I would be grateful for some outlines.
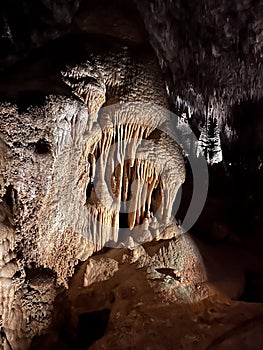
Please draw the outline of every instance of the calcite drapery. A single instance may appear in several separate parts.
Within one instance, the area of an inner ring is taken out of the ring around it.
[[[166,135],[154,131],[167,120],[166,112],[152,102],[165,106],[165,91],[158,72],[158,65],[149,57],[141,57],[131,60],[129,50],[125,48],[111,56],[96,58],[92,65],[88,63],[74,67],[67,67],[62,77],[85,103],[61,96],[44,96],[42,101],[24,106],[7,103],[1,104],[1,174],[2,224],[3,238],[1,242],[1,271],[2,349],[14,348],[25,349],[34,335],[42,332],[48,325],[55,292],[55,283],[67,285],[67,278],[72,275],[79,260],[84,260],[110,241],[115,244],[125,243],[124,238],[139,242],[159,237],[160,230],[172,219],[171,207],[178,188],[184,180],[184,161],[179,146]],[[128,214],[129,237],[120,237],[119,218],[121,203],[130,202],[133,180],[138,180],[137,194],[133,201],[134,207],[126,209]],[[105,190],[112,188],[115,203],[105,206]],[[106,172],[111,175],[111,181],[107,183]],[[157,219],[153,216],[155,211],[159,211]],[[111,106],[112,102],[119,102],[118,106]],[[158,220],[165,225],[158,228]],[[101,109],[105,101],[109,106]]]

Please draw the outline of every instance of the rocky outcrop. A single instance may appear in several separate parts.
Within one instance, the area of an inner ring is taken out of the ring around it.
[[[56,300],[52,323],[46,335],[34,339],[32,349],[60,348],[65,349],[112,349],[126,349],[130,348],[139,349],[149,347],[156,349],[171,349],[177,346],[187,349],[194,347],[201,350],[216,347],[220,348],[221,344],[240,344],[242,338],[246,350],[252,345],[260,346],[260,338],[262,314],[262,305],[231,302],[226,295],[214,287],[206,272],[206,268],[195,244],[188,234],[181,234],[177,227],[173,226],[168,229],[173,232],[174,238],[159,242],[153,242],[128,248],[109,250],[92,257],[82,264],[71,280],[68,292],[59,295]],[[204,256],[214,259],[214,251],[208,251]],[[227,269],[223,268],[222,273],[227,274]],[[233,276],[228,275],[233,281]]]
[[[1,302],[3,313],[2,319],[3,349],[11,348],[26,349],[32,337],[46,328],[50,319],[50,312],[55,294],[55,286],[62,285],[67,286],[69,277],[73,274],[75,266],[106,245],[114,247],[132,242],[143,242],[163,238],[162,231],[173,221],[172,208],[178,188],[185,179],[184,161],[180,147],[172,138],[157,130],[159,126],[168,122],[171,115],[162,106],[166,105],[165,92],[157,64],[148,53],[133,59],[130,48],[121,48],[105,55],[93,53],[89,59],[78,65],[67,64],[61,77],[81,101],[71,97],[48,95],[27,104],[5,102],[1,103],[1,188],[3,212],[2,269],[1,287],[3,291]],[[127,218],[125,233],[120,227],[119,221],[124,205]],[[138,181],[135,190],[133,181]]]

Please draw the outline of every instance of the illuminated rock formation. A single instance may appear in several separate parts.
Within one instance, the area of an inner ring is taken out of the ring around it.
[[[94,66],[87,62],[75,67],[68,67],[62,77],[85,103],[60,96],[45,96],[42,101],[22,109],[15,104],[1,103],[1,180],[3,237],[1,241],[2,335],[3,349],[14,348],[27,348],[31,338],[47,327],[55,292],[55,285],[66,285],[78,261],[86,259],[105,245],[114,247],[126,244],[127,239],[140,243],[162,238],[162,231],[173,222],[172,206],[178,189],[184,180],[184,161],[180,147],[166,134],[157,130],[168,118],[167,111],[160,106],[165,106],[165,92],[158,74],[158,65],[151,59],[143,57],[132,63],[128,63],[129,57],[126,49],[119,54],[113,55],[109,61],[100,57]],[[119,217],[122,212],[127,213],[125,235],[119,225]],[[127,68],[131,69],[128,86],[123,89],[127,75]],[[33,308],[34,302],[38,304],[38,311]],[[112,67],[112,60],[120,63]],[[105,102],[110,105],[102,107]]]
[[[248,350],[254,339],[249,324],[255,326],[261,350],[261,306],[235,302],[229,300],[262,300],[262,210],[258,204],[262,198],[262,100],[262,0],[209,1],[183,0],[135,0],[129,1],[85,0],[2,0],[0,7],[0,320],[0,350],[27,350],[33,338],[33,349],[84,349],[91,345],[93,349],[155,348],[210,349],[232,340],[238,329],[249,335]],[[205,172],[199,169],[203,151],[211,168],[210,194],[203,215],[192,232],[199,238],[217,239],[222,246],[203,245],[186,232],[198,217],[207,193],[207,162],[203,162]],[[174,216],[181,185],[186,178],[181,211],[176,220]],[[243,244],[261,263],[252,264],[241,246],[234,255],[234,246]],[[232,348],[240,349],[246,345],[242,335]],[[227,254],[226,242],[231,243]],[[191,137],[194,132],[199,140]],[[99,336],[92,336],[99,330]]]

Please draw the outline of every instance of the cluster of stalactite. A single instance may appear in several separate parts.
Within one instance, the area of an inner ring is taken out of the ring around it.
[[[183,159],[178,146],[170,137],[162,133],[154,131],[154,127],[132,123],[117,124],[112,128],[108,128],[102,131],[100,140],[91,146],[88,158],[88,169],[89,175],[87,187],[87,206],[90,213],[89,230],[92,234],[92,239],[99,245],[109,241],[118,241],[119,220],[121,215],[126,216],[124,225],[132,231],[135,226],[142,225],[144,234],[146,229],[152,233],[146,237],[156,237],[156,225],[163,229],[172,219],[172,207],[179,187],[184,180]]]
[[[212,119],[216,119],[220,134],[221,142],[228,140],[227,129],[229,130],[228,119],[232,119],[231,110],[233,106],[247,100],[259,101],[262,97],[262,82],[263,78],[262,61],[263,50],[262,39],[263,22],[262,17],[262,1],[241,1],[235,0],[231,2],[226,1],[220,2],[213,0],[208,2],[188,1],[187,6],[184,1],[158,0],[151,2],[138,0],[136,2],[150,34],[151,42],[158,55],[160,63],[166,76],[167,90],[171,104],[177,113],[182,112],[182,117],[188,117],[189,124],[194,128],[202,118],[201,124],[209,124],[212,117],[207,113],[207,109],[213,109],[213,115]],[[219,163],[222,159],[222,153],[220,142],[212,149],[211,145],[215,144],[214,136],[209,140],[210,135],[205,135],[207,126],[199,130],[202,134],[199,143],[203,144],[207,158],[208,164]],[[210,144],[208,148],[204,145],[204,139],[208,137],[207,143]],[[215,126],[213,133],[218,133]],[[231,133],[235,133],[232,127]]]

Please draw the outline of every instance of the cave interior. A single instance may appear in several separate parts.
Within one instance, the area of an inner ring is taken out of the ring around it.
[[[263,237],[262,233],[263,221],[263,4],[262,0],[24,0],[3,0],[0,5],[0,350],[55,349],[67,350],[110,349],[261,350],[263,346]]]

